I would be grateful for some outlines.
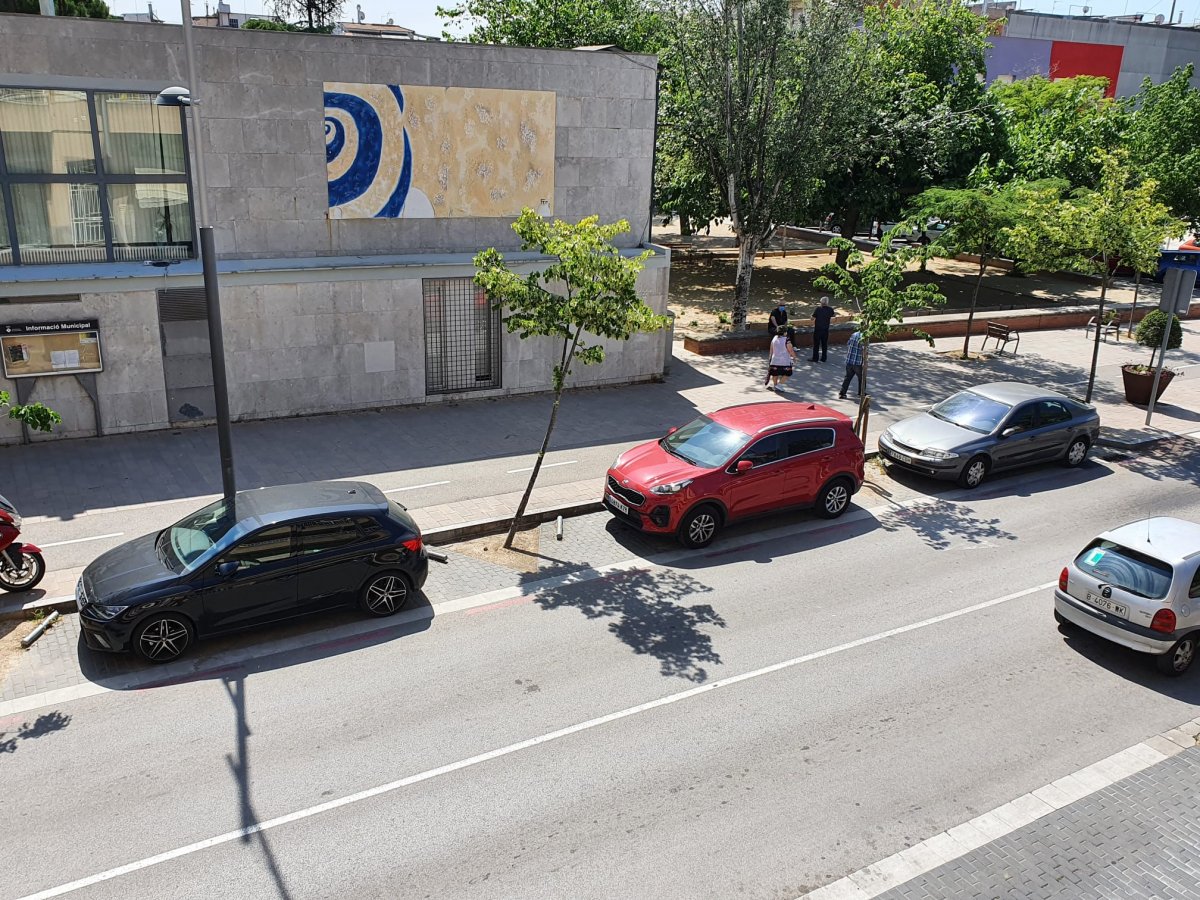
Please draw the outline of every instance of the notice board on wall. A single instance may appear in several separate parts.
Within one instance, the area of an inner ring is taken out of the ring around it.
[[[12,379],[18,378],[76,374],[102,371],[103,367],[98,324],[97,320],[77,320],[68,322],[12,324],[0,325],[0,349],[5,377]]]

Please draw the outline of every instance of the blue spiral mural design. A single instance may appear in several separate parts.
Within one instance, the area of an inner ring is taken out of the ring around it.
[[[388,108],[377,108],[368,97],[344,92],[324,92],[325,132],[327,164],[343,164],[344,172],[328,181],[329,206],[331,210],[368,195],[385,197],[376,208],[362,214],[385,218],[400,217],[410,191],[413,167],[412,148],[407,131],[400,125],[405,99],[399,85],[387,85]],[[391,141],[401,141],[400,153],[393,152]],[[369,96],[375,99],[383,96],[379,91],[370,91]],[[399,159],[399,165],[383,163]],[[346,154],[352,154],[350,160],[343,160]],[[339,110],[344,116],[332,115]]]

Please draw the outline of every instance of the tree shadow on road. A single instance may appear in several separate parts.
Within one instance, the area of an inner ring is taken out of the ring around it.
[[[608,620],[608,631],[637,654],[656,658],[664,676],[704,683],[709,677],[707,666],[721,664],[721,658],[713,646],[712,636],[702,630],[709,627],[726,628],[726,621],[711,605],[692,602],[692,598],[713,590],[690,576],[679,572],[636,569],[612,572],[586,581],[581,573],[565,573],[554,586],[535,587],[531,599],[547,612],[572,607],[589,619]],[[554,569],[543,569],[534,576],[539,581],[554,576]]]
[[[938,499],[926,503],[889,509],[876,515],[881,528],[889,532],[911,530],[929,547],[936,550],[947,549],[958,542],[982,546],[995,541],[1016,541],[1018,536],[1001,528],[999,519],[979,517],[969,506]]]
[[[24,722],[19,725],[15,733],[10,737],[8,733],[0,731],[0,754],[16,752],[20,741],[36,739],[64,729],[70,724],[72,717],[56,710],[38,716],[33,722]]]

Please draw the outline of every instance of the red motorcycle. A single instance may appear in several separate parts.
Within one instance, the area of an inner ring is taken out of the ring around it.
[[[32,544],[17,541],[23,520],[12,504],[0,494],[0,589],[11,592],[24,592],[32,589],[41,581],[45,573],[45,563],[40,548]]]

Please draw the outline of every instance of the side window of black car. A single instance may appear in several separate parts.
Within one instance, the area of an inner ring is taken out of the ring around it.
[[[233,547],[220,558],[220,562],[238,562],[243,570],[287,558],[292,555],[291,526],[280,526],[263,530],[248,536]]]
[[[1068,421],[1072,418],[1072,414],[1063,403],[1056,401],[1041,401],[1039,405],[1039,420],[1040,426],[1056,425]]]
[[[307,555],[342,548],[361,541],[359,530],[352,518],[338,518],[309,521],[299,524],[296,531],[296,545],[298,555]]]
[[[368,516],[355,517],[355,522],[361,535],[366,542],[371,543],[382,540],[386,537],[388,533],[385,527],[377,520]]]

